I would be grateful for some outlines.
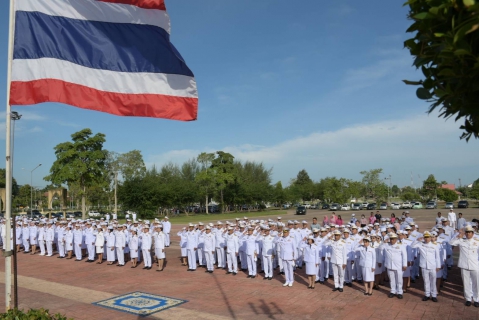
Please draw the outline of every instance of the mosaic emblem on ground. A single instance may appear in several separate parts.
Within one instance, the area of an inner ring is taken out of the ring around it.
[[[96,305],[120,311],[131,313],[136,315],[145,316],[170,308],[180,305],[188,301],[186,300],[178,299],[162,296],[139,292],[134,292],[101,301],[92,303]]]

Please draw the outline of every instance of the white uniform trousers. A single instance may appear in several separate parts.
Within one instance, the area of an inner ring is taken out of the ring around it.
[[[294,281],[294,275],[293,270],[294,260],[283,260],[283,268],[285,275],[285,283],[291,283],[291,285]]]
[[[201,266],[205,265],[204,250],[203,248],[199,248],[198,246],[197,250],[198,262],[199,266]]]
[[[415,260],[414,258],[413,266],[411,268],[411,279],[416,279],[419,273],[419,258],[418,256]]]
[[[107,258],[109,248],[105,245],[104,245],[103,260],[106,260]]]
[[[77,260],[82,260],[82,253],[81,244],[74,244],[74,251],[76,259]]]
[[[217,266],[219,267],[217,268],[222,268],[226,267],[225,258],[225,252],[224,248],[220,247],[221,248],[216,248],[216,255],[218,262]]]
[[[233,272],[237,273],[238,271],[238,265],[236,256],[235,252],[230,252],[232,253],[226,253],[227,257],[228,272]]]
[[[190,270],[196,270],[197,266],[196,265],[196,250],[192,249],[187,249],[188,265]]]
[[[30,250],[30,244],[29,239],[23,239],[23,243],[24,249],[25,252],[29,252]]]
[[[344,280],[344,275],[345,271],[342,264],[337,264],[333,263],[332,265],[333,271],[335,288],[343,288]]]
[[[424,282],[424,286],[425,296],[428,297],[437,297],[436,275],[436,269],[428,269],[422,268],[422,274]]]
[[[461,273],[463,282],[464,292],[464,297],[466,301],[470,301],[479,302],[479,271],[473,270],[461,269]],[[472,297],[471,295],[472,292]]]
[[[165,233],[165,245],[166,247],[170,246],[170,235],[169,233]]]
[[[47,252],[47,256],[52,256],[53,252],[52,243],[52,241],[46,241]]]
[[[114,262],[116,259],[115,254],[116,252],[115,247],[108,247],[107,253],[106,257],[107,255],[107,261],[110,262]],[[110,249],[114,248],[113,249],[113,250]]]
[[[329,276],[333,277],[334,276],[333,267],[331,260],[329,260],[329,264],[328,268],[329,272]]]
[[[142,249],[142,251],[144,262],[144,266],[146,267],[150,267],[152,266],[152,262],[151,253],[148,249]]]
[[[402,269],[398,270],[393,270],[387,269],[387,271],[390,282],[391,293],[394,294],[403,294],[403,273]]]
[[[304,254],[303,250],[299,249],[297,249],[298,257],[298,259],[296,261],[296,265],[302,267],[303,264]]]
[[[254,254],[252,255],[247,255],[248,273],[248,274],[252,276],[256,276],[257,269],[257,265],[256,263]]]
[[[239,255],[241,264],[241,269],[247,269],[247,257],[246,252],[242,251],[239,251]]]
[[[65,255],[65,243],[61,241],[59,241],[57,242],[58,252],[60,257],[64,257]]]
[[[330,267],[330,260],[326,258],[325,261],[322,262],[322,274],[325,279],[328,279],[330,274],[329,275]]]
[[[362,280],[362,269],[359,264],[359,259],[356,259],[354,264],[352,268],[354,269],[354,272],[355,278],[351,278],[353,279]]]
[[[265,277],[273,277],[273,265],[272,256],[264,256],[263,254],[262,259],[262,264],[264,267]]]
[[[349,261],[348,259],[344,275],[344,280],[346,283],[350,283],[352,282],[354,278],[353,277],[353,270],[356,270],[355,265],[356,267],[356,263],[352,264],[350,259]]]
[[[88,260],[95,260],[95,251],[96,247],[92,244],[88,243],[90,244],[87,244]]]
[[[39,242],[40,252],[41,255],[45,255],[45,242],[46,241],[42,240],[37,241]]]
[[[120,265],[124,265],[125,263],[124,258],[125,260],[124,255],[124,249],[121,247],[116,247],[117,257],[119,266]]]
[[[6,248],[6,237],[2,236],[2,247],[4,251]]]
[[[214,253],[210,251],[206,251],[204,252],[205,256],[207,269],[209,271],[213,271],[214,269]]]

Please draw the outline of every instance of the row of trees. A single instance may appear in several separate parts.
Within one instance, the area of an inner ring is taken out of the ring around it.
[[[232,154],[221,151],[214,153],[202,153],[182,164],[169,163],[161,167],[146,168],[140,151],[136,150],[121,154],[103,149],[105,135],[98,133],[94,135],[90,129],[84,129],[71,135],[72,141],[60,143],[54,149],[57,160],[52,164],[49,175],[43,178],[51,184],[42,191],[61,186],[68,188],[70,203],[81,207],[84,215],[90,206],[116,208],[116,203],[124,209],[134,210],[144,214],[154,214],[173,208],[179,208],[187,212],[200,205],[207,213],[212,199],[218,204],[218,209],[222,212],[272,204],[279,206],[283,204],[315,201],[345,203],[359,198],[371,201],[387,201],[389,197],[399,197],[403,200],[425,200],[437,198],[447,201],[453,201],[458,198],[454,191],[439,188],[445,181],[438,183],[433,175],[428,176],[421,188],[415,189],[408,187],[400,189],[397,185],[389,186],[390,178],[384,176],[381,168],[361,171],[362,179],[358,181],[344,178],[328,177],[316,181],[312,180],[306,170],[299,171],[296,178],[292,179],[288,187],[284,187],[280,181],[273,185],[271,181],[272,168],[267,168],[261,163],[249,161],[245,162],[237,161]],[[14,205],[28,206],[30,197],[31,187],[27,185],[18,187],[14,181]],[[472,198],[479,198],[479,178],[470,189],[464,190],[464,194]]]

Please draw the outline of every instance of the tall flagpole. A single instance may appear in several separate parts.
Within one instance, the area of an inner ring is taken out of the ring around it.
[[[6,229],[5,272],[5,302],[6,310],[11,309],[11,279],[12,267],[11,260],[13,252],[11,248],[12,246],[11,231],[12,183],[12,171],[11,140],[11,111],[10,100],[11,73],[13,57],[14,37],[15,14],[14,5],[14,0],[10,0],[9,30],[8,45],[7,83],[6,104],[6,171],[6,192],[5,207]]]

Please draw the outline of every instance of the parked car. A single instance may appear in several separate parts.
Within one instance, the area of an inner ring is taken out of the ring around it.
[[[469,206],[469,205],[468,201],[464,200],[462,200],[458,202],[458,208],[468,208]]]
[[[423,209],[423,204],[420,202],[414,202],[412,209]]]
[[[351,209],[354,210],[362,210],[363,208],[362,204],[357,203],[353,203],[355,204],[352,204]]]
[[[326,203],[322,205],[322,209],[329,209],[330,208],[329,204],[326,204]]]
[[[379,209],[382,210],[387,210],[388,206],[387,203],[381,203]]]
[[[411,209],[412,207],[412,203],[410,202],[404,202],[403,204],[402,202],[401,208],[404,209]]]
[[[367,205],[367,210],[375,210],[377,206],[376,203],[371,203]]]
[[[342,205],[340,210],[343,211],[349,211],[351,209],[349,205],[350,204],[344,204]]]
[[[297,206],[296,214],[299,215],[306,215],[307,209],[305,206],[299,206],[298,208]]]
[[[100,216],[100,213],[97,211],[89,211],[88,214],[90,217],[96,217]]]
[[[74,217],[82,217],[82,212],[80,211],[76,211],[72,214],[74,214]]]
[[[335,203],[331,204],[331,205],[329,210],[333,211],[337,211],[341,209],[339,208],[341,208],[339,204]]]
[[[454,207],[454,203],[452,202],[448,202],[445,204],[445,208],[448,209],[453,209]]]
[[[369,203],[367,202],[363,202],[361,205],[363,209],[366,209]]]
[[[392,203],[391,205],[391,209],[395,210],[399,210],[401,206],[400,204],[396,203]]]
[[[63,218],[63,212],[55,212],[57,213],[52,213],[51,216],[53,218],[59,219]]]
[[[437,209],[437,203],[434,201],[429,201],[426,205],[426,209]]]

